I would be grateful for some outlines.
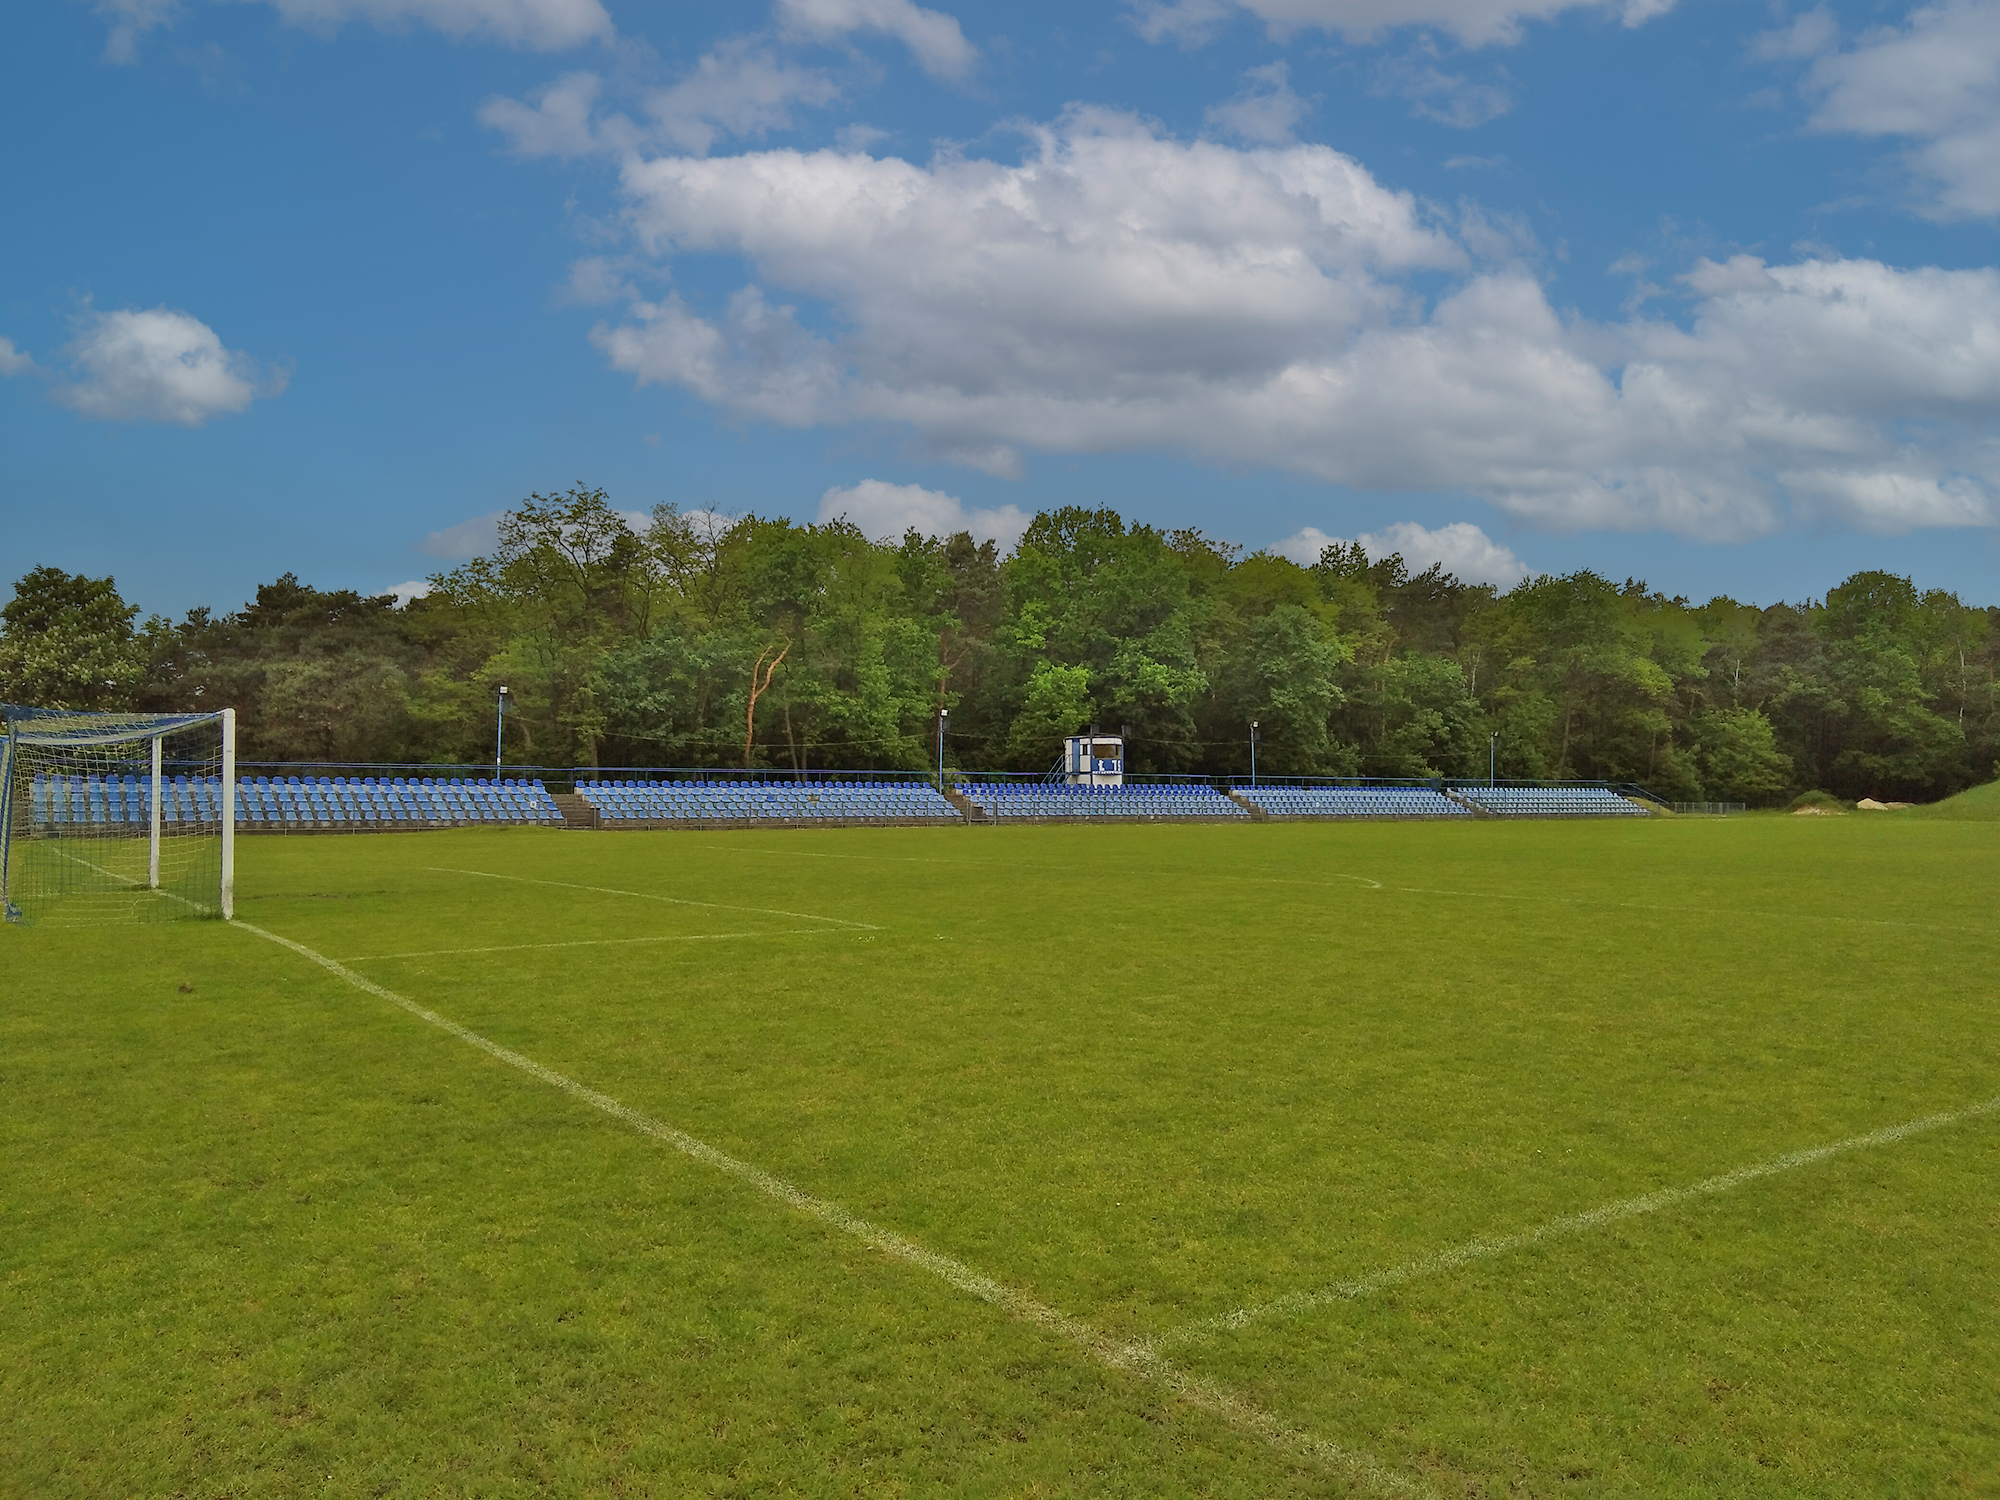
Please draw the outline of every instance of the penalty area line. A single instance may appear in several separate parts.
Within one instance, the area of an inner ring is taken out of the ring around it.
[[[373,962],[443,956],[471,955],[585,947],[716,941],[796,935],[833,936],[839,929],[821,927],[809,929],[786,929],[774,931],[642,936],[616,939],[572,940],[544,943],[472,947],[387,954],[353,956],[338,961],[345,963]]]
[[[1381,1495],[1428,1497],[1430,1490],[1368,1457],[1286,1423],[1221,1386],[1173,1365],[1145,1343],[1125,1343],[1023,1292],[805,1190],[517,1053],[293,940],[239,920],[231,925],[293,952],[359,990],[388,1003],[651,1138],[658,1140],[809,1218],[847,1234],[889,1258],[918,1269],[1022,1321],[1056,1334],[1107,1368],[1149,1379],[1188,1405],[1220,1419],[1283,1452],[1343,1472]]]
[[[810,920],[858,930],[883,931],[880,926],[844,919],[777,909],[758,908],[596,886],[449,867],[425,867],[434,873],[452,873],[506,881],[657,901],[665,903],[714,910],[783,917],[798,920]]]
[[[1478,1239],[1356,1279],[1313,1290],[1297,1292],[1171,1329],[1149,1341],[1155,1350],[1195,1344],[1267,1320],[1300,1314],[1338,1302],[1354,1301],[1409,1282],[1560,1239],[1574,1237],[1613,1223],[1657,1213],[1855,1151],[1886,1145],[2000,1112],[2000,1096],[1959,1110],[1932,1115],[1842,1140],[1795,1151],[1691,1184],[1659,1190],[1557,1218],[1515,1235]]]

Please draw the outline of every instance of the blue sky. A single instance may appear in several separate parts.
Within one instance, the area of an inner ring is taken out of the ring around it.
[[[7,234],[0,236],[0,568],[108,572],[147,611],[235,605],[278,572],[371,592],[423,578],[480,545],[486,518],[531,491],[602,484],[618,505],[853,518],[873,532],[964,526],[1008,539],[1036,508],[1080,502],[1303,557],[1334,536],[1495,579],[1587,566],[1694,597],[1803,598],[1871,565],[1996,603],[2000,387],[2000,0],[1806,5],[1673,0],[1155,0],[1099,6],[836,0],[699,8],[578,0],[67,0],[21,9],[0,62]]]

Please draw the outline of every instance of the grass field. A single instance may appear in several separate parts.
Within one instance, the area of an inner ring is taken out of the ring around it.
[[[2000,1052],[1994,1038],[2000,827],[1886,815],[1628,822],[942,829],[693,834],[511,830],[241,841],[238,924],[0,931],[0,1495],[2000,1495]]]

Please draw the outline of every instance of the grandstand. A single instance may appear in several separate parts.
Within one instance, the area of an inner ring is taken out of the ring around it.
[[[562,816],[540,780],[456,780],[433,777],[242,777],[237,783],[236,824],[239,831],[360,831],[398,828],[485,825],[561,824]],[[38,775],[31,785],[32,819],[37,826],[127,826],[136,834],[145,831],[151,817],[149,777]],[[176,775],[162,781],[161,820],[168,828],[219,824],[222,793],[220,777]]]
[[[1237,789],[1236,798],[1254,804],[1268,820],[1376,818],[1469,818],[1476,815],[1461,803],[1429,786],[1321,786],[1313,787],[1264,787]]]
[[[617,828],[946,824],[959,822],[1336,820],[1341,819],[1564,818],[1647,815],[1645,808],[1602,785],[1436,787],[1386,784],[1236,787],[1226,792],[1205,784],[1076,785],[1053,782],[966,782],[949,798],[927,782],[907,780],[578,779],[574,788],[601,826]],[[245,776],[238,781],[236,822],[244,832],[360,831],[488,825],[564,825],[565,816],[541,779],[397,776]],[[39,826],[87,826],[143,832],[150,818],[148,777],[37,775],[32,784],[33,821]],[[170,829],[220,823],[220,777],[177,775],[162,781],[162,824]]]
[[[963,814],[931,785],[916,781],[579,780],[575,789],[609,827],[716,827],[813,824],[916,825],[960,822]]]
[[[1605,786],[1579,784],[1527,786],[1468,784],[1453,788],[1459,797],[1492,816],[1511,818],[1563,818],[1625,816],[1642,817],[1650,815],[1645,808]]]
[[[1212,786],[1197,784],[1160,784],[1084,785],[1043,782],[1039,783],[966,783],[954,789],[969,804],[993,821],[1187,821],[1191,820],[1224,821],[1247,820],[1252,816],[1246,808]]]

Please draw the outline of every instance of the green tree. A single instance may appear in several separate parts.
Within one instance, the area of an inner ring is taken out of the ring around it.
[[[112,577],[94,578],[41,565],[18,579],[12,600],[0,611],[0,697],[23,705],[80,710],[128,709],[145,681],[150,651],[133,626],[138,610],[123,601]]]

